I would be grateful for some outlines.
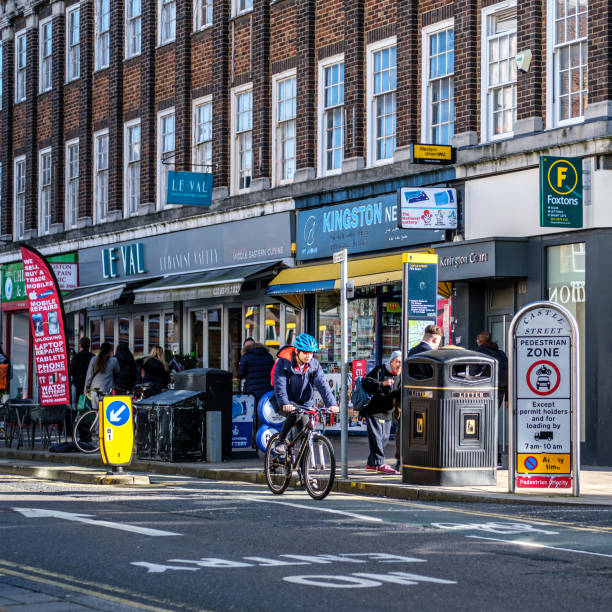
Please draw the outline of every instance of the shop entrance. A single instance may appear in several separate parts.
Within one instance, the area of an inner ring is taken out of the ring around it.
[[[516,309],[515,298],[515,288],[514,283],[496,287],[491,287],[487,289],[487,295],[485,317],[486,330],[490,332],[492,337],[492,341],[496,343],[500,349],[507,353],[507,334],[509,325]]]

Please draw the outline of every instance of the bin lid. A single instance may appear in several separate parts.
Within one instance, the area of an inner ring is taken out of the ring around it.
[[[178,390],[170,390],[145,398],[135,402],[134,406],[146,406],[161,405],[165,406],[176,405],[188,400],[192,399],[198,396],[203,395],[203,391]]]
[[[416,360],[422,360],[430,363],[433,362],[441,364],[455,361],[459,361],[469,363],[496,363],[495,359],[479,352],[470,350],[455,346],[449,346],[433,350],[425,351],[409,357],[406,359],[411,361]]]

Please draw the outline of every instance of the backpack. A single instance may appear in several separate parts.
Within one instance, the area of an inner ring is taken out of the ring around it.
[[[352,394],[352,399],[353,409],[357,411],[360,416],[366,416],[367,411],[370,402],[372,398],[372,395],[366,392],[362,385],[362,379],[359,379],[356,384]]]

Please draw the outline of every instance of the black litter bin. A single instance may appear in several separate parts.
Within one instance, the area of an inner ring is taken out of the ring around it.
[[[222,460],[231,459],[232,447],[232,386],[233,374],[229,371],[212,368],[198,368],[175,373],[174,378],[174,389],[179,389],[203,392],[204,411],[221,411]]]
[[[204,421],[203,396],[201,392],[171,390],[140,400],[134,404],[136,419],[136,429],[135,436],[136,454],[138,458],[172,462],[181,461],[200,461],[204,459]]]
[[[497,442],[497,361],[482,354],[455,347],[450,347],[423,352],[405,360],[402,371],[402,481],[406,483],[434,485],[479,485],[496,484]]]

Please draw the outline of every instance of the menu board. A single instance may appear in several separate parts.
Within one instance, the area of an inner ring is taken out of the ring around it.
[[[57,280],[50,266],[42,255],[30,247],[21,247],[25,283],[38,379],[40,404],[45,405],[58,405],[70,403],[69,377],[64,319],[61,304],[60,292]]]

